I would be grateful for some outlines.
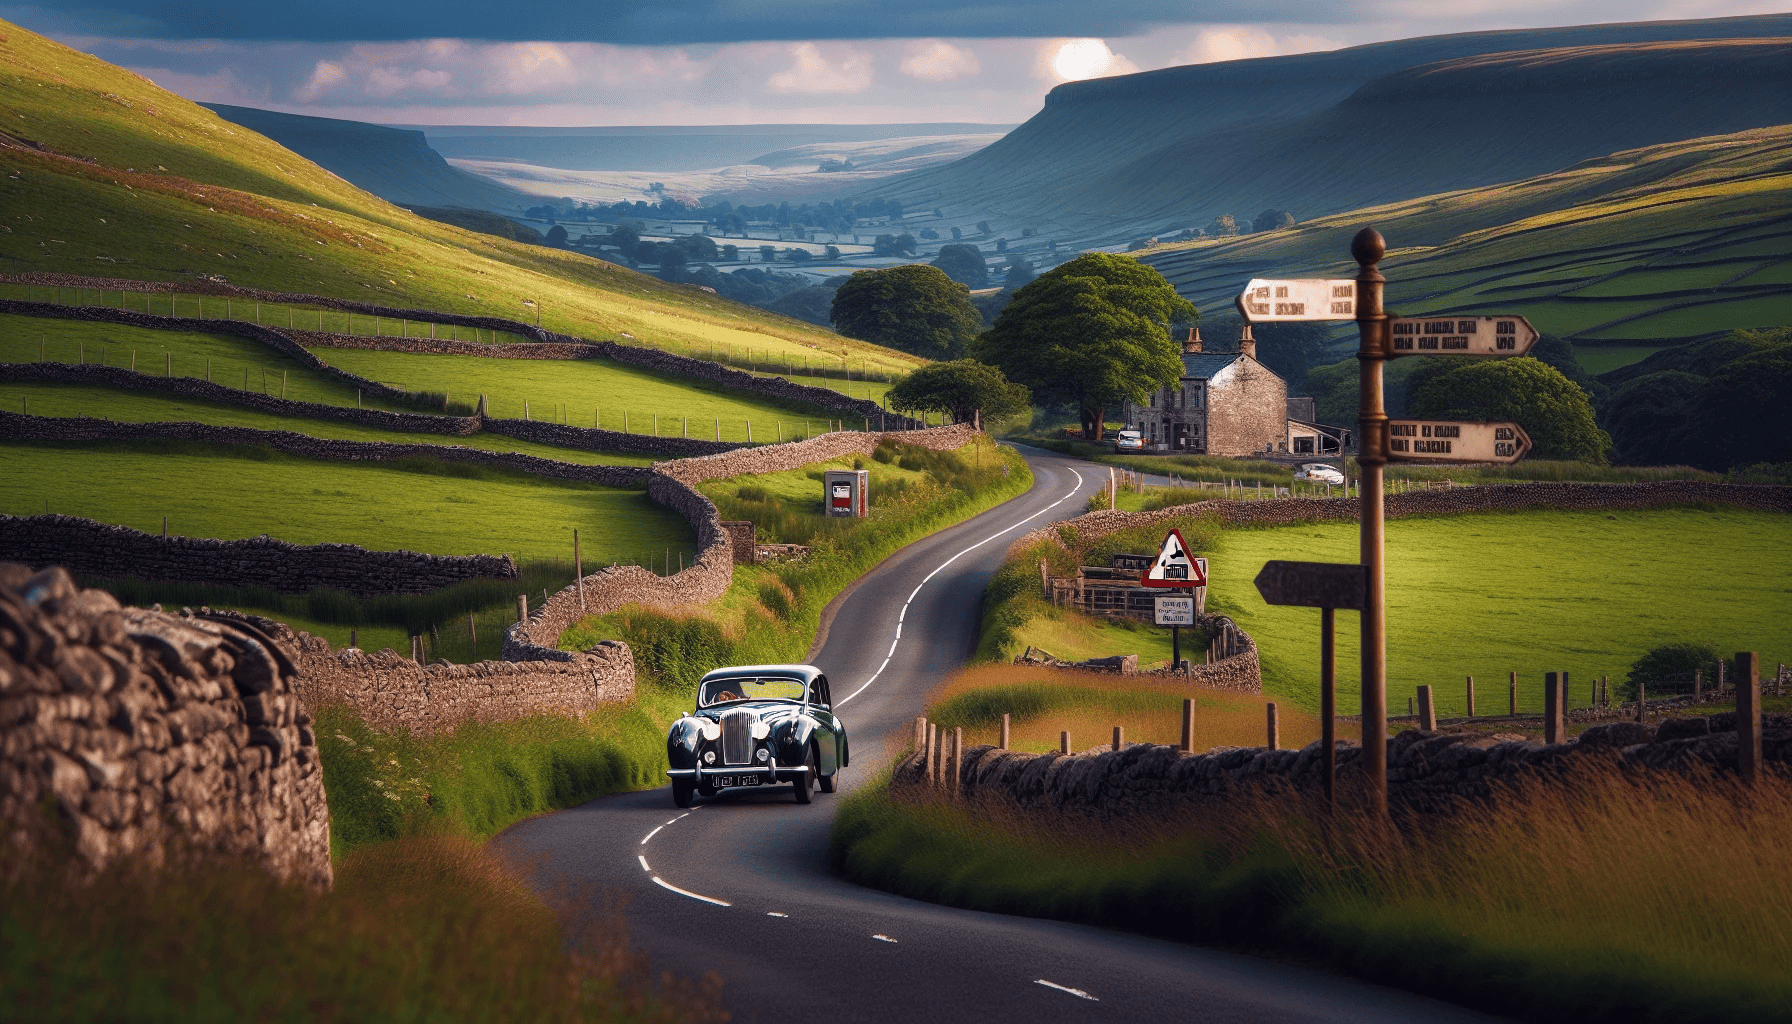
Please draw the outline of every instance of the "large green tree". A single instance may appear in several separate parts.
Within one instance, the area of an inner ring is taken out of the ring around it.
[[[988,276],[985,258],[977,246],[968,243],[943,245],[930,265],[938,268],[953,280],[972,288],[982,288],[987,284]]]
[[[1520,424],[1535,444],[1533,457],[1604,463],[1612,445],[1611,437],[1597,426],[1587,391],[1567,378],[1555,368],[1530,357],[1476,361],[1448,371],[1422,384],[1412,395],[1408,414],[1414,418],[1514,421]]]
[[[1099,440],[1106,409],[1128,399],[1143,405],[1153,391],[1178,381],[1183,371],[1179,347],[1169,335],[1170,324],[1195,322],[1199,313],[1154,269],[1125,256],[1091,252],[1051,270],[1018,291],[972,348],[972,355],[1003,370],[1008,379],[1028,387],[1040,403],[1077,405],[1086,439]]]
[[[962,354],[966,345],[982,327],[982,317],[969,298],[968,290],[931,265],[904,265],[885,269],[856,272],[836,290],[831,309],[832,324],[843,335],[935,359],[952,359]]]
[[[1030,409],[1030,397],[1027,387],[1009,382],[997,368],[971,359],[963,359],[947,362],[937,362],[918,368],[896,383],[887,394],[892,408],[905,411],[950,412],[955,422],[971,422],[979,410],[985,419],[1017,415]]]

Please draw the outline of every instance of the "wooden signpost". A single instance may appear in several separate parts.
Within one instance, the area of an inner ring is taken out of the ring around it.
[[[1276,560],[1267,562],[1253,582],[1266,602],[1273,605],[1318,607],[1322,610],[1321,663],[1323,779],[1327,808],[1335,807],[1336,723],[1335,609],[1341,608],[1362,611],[1366,603],[1366,575],[1362,564],[1297,562]]]
[[[1312,279],[1282,280],[1252,279],[1236,303],[1246,323],[1355,319],[1359,328],[1359,406],[1360,536],[1361,611],[1362,763],[1372,812],[1387,813],[1387,745],[1384,465],[1391,461],[1432,462],[1515,462],[1530,449],[1530,441],[1516,424],[1389,420],[1384,404],[1383,371],[1386,360],[1411,355],[1506,356],[1524,354],[1536,343],[1536,331],[1520,316],[1391,317],[1382,307],[1386,279],[1377,266],[1387,249],[1384,239],[1372,227],[1365,227],[1352,239],[1351,252],[1360,269],[1354,280]],[[1332,607],[1322,605],[1329,640]]]

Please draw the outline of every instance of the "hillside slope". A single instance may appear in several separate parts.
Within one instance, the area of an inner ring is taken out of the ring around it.
[[[1790,89],[1782,50],[1743,72],[1727,64],[1735,49],[1701,47],[1627,60],[1591,54],[1590,48],[1685,41],[1792,37],[1792,14],[1759,17],[1475,33],[1410,39],[1327,52],[1190,66],[1058,86],[1039,114],[990,147],[962,161],[895,180],[875,192],[914,207],[937,207],[1089,243],[1153,234],[1173,225],[1199,227],[1225,212],[1248,218],[1266,207],[1293,210],[1298,218],[1540,173],[1616,150],[1781,123]],[[1561,52],[1520,65],[1474,57],[1545,49]],[[1575,102],[1550,104],[1551,93],[1573,89]],[[1704,103],[1681,102],[1689,81]]]
[[[915,366],[915,358],[841,337],[815,327],[565,251],[525,245],[423,219],[369,194],[262,136],[241,127],[130,72],[0,21],[0,111],[0,273],[68,273],[168,282],[211,274],[241,285],[459,313],[538,318],[544,328],[584,337],[622,336],[678,351],[722,349],[796,357],[824,353],[879,371]]]
[[[537,200],[532,197],[454,167],[430,147],[422,132],[345,120],[304,116],[230,105],[199,104],[231,122],[252,130],[303,156],[353,184],[392,203],[403,206],[454,207],[517,214]]]

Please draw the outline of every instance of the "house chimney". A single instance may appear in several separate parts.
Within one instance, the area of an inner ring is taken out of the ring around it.
[[[1239,344],[1240,354],[1254,359],[1256,343],[1252,335],[1251,324],[1245,323],[1242,328]]]
[[[1190,354],[1203,352],[1203,343],[1198,327],[1190,327],[1188,336],[1183,345],[1183,352]]]

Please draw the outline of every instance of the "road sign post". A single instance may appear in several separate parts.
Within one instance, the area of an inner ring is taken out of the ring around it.
[[[1366,602],[1365,571],[1361,564],[1268,561],[1253,582],[1266,602],[1273,605],[1318,607],[1322,610],[1321,651],[1322,733],[1324,792],[1328,809],[1335,808],[1336,737],[1335,610],[1341,608],[1362,611]]]
[[[1383,309],[1383,292],[1386,280],[1377,267],[1386,250],[1385,240],[1371,227],[1365,227],[1352,239],[1351,252],[1359,265],[1354,316],[1359,328],[1360,407],[1358,432],[1360,491],[1360,562],[1364,576],[1364,603],[1360,619],[1362,761],[1371,811],[1381,816],[1387,813],[1385,536],[1384,501],[1387,415],[1383,403],[1383,369],[1390,350],[1390,323]]]
[[[1155,599],[1155,623],[1160,626],[1169,625],[1172,630],[1173,658],[1171,667],[1173,672],[1180,670],[1181,664],[1179,636],[1180,627],[1184,625],[1194,625],[1195,601],[1194,597],[1160,596]]]
[[[1519,424],[1512,422],[1471,422],[1412,420],[1389,420],[1386,456],[1389,461],[1423,463],[1447,463],[1480,462],[1508,464],[1518,461],[1532,448],[1532,442]]]

